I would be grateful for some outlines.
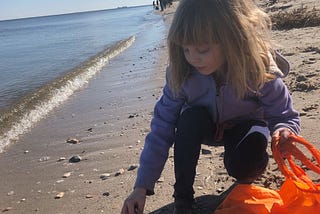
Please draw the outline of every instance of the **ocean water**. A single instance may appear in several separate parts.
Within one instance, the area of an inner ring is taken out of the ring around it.
[[[29,130],[33,124],[45,117],[52,109],[61,104],[77,90],[84,86],[98,72],[107,65],[109,60],[129,47],[135,42],[136,37],[148,31],[149,26],[159,22],[161,16],[154,13],[152,6],[140,6],[107,10],[60,15],[3,21],[0,21],[0,152],[12,142],[17,140],[19,136]]]

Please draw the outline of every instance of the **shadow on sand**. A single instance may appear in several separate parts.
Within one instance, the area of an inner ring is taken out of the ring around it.
[[[236,183],[231,186],[225,191],[219,195],[206,195],[200,196],[195,198],[195,203],[193,209],[193,214],[212,214],[215,210],[222,202],[229,193],[235,187]],[[173,203],[170,203],[154,211],[150,212],[150,214],[172,214],[173,212]]]

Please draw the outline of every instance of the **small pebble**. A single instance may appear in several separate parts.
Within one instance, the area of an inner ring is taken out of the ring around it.
[[[110,193],[109,192],[105,192],[104,191],[103,196],[107,196],[106,197],[110,195]]]
[[[2,212],[6,212],[12,210],[14,208],[10,207],[6,207],[6,208],[2,210]]]
[[[65,157],[61,157],[56,161],[58,162],[66,160],[66,158]]]
[[[109,173],[105,173],[100,175],[100,179],[104,180],[108,179],[111,175]]]
[[[57,179],[56,183],[61,183],[65,181],[62,179],[58,180]]]
[[[218,188],[216,191],[218,192],[216,193],[222,193],[223,191],[223,189],[222,188]]]
[[[201,151],[203,155],[207,155],[212,153],[210,150],[206,149],[202,149]]]
[[[45,157],[41,157],[39,160],[40,162],[47,161],[51,158],[48,156],[43,156]]]
[[[124,173],[126,171],[122,168],[120,169],[119,170],[119,171],[115,173],[115,176],[118,176]]]
[[[12,196],[14,193],[14,191],[11,191],[7,193],[8,196]]]
[[[92,198],[94,197],[90,194],[88,194],[87,193],[86,198]]]
[[[74,138],[70,138],[66,140],[67,143],[74,144],[78,144],[80,141],[78,139]]]
[[[63,178],[67,178],[71,176],[71,172],[66,172],[68,173],[63,174],[62,178],[63,176]]]
[[[160,177],[157,181],[159,183],[163,183],[165,181],[164,177]]]
[[[55,199],[59,199],[63,197],[65,193],[63,192],[58,193],[55,197]]]
[[[72,157],[69,159],[70,164],[71,163],[73,163],[80,162],[82,158],[80,156],[77,155]]]
[[[134,164],[132,165],[128,168],[128,171],[131,171],[139,167],[138,166],[137,164]]]

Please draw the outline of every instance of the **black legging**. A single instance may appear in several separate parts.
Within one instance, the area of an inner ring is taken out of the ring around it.
[[[192,202],[194,193],[193,185],[196,173],[196,167],[199,157],[201,145],[206,142],[212,142],[216,131],[216,126],[212,121],[210,113],[203,107],[193,107],[184,111],[180,116],[177,125],[177,129],[175,137],[174,152],[174,156],[175,174],[176,182],[174,186],[174,196],[176,200],[179,199]],[[227,170],[230,175],[241,181],[251,181],[258,177],[264,170],[268,161],[268,155],[266,151],[267,143],[267,139],[264,135],[257,131],[252,132],[251,134],[245,137],[251,127],[266,127],[265,122],[253,120],[248,120],[235,125],[231,128],[224,131],[223,139],[225,150],[224,162]]]

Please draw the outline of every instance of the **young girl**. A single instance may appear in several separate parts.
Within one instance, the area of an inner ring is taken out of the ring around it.
[[[170,63],[167,69],[167,81],[161,98],[156,104],[154,111],[154,117],[151,122],[151,132],[147,135],[145,145],[140,158],[140,164],[133,193],[124,201],[122,214],[133,214],[138,210],[143,213],[146,196],[154,194],[154,186],[162,171],[168,156],[169,148],[174,144],[175,181],[174,189],[175,213],[191,213],[194,193],[193,186],[196,171],[196,167],[202,143],[213,145],[217,143],[223,143],[225,149],[224,162],[227,172],[239,182],[250,183],[263,173],[268,161],[268,155],[266,151],[267,143],[270,135],[280,135],[283,144],[290,133],[298,134],[300,130],[298,112],[293,109],[291,97],[281,78],[288,73],[289,66],[286,60],[273,50],[268,39],[268,34],[271,26],[269,17],[256,6],[253,0],[181,0],[173,19],[168,36],[168,42]]]

